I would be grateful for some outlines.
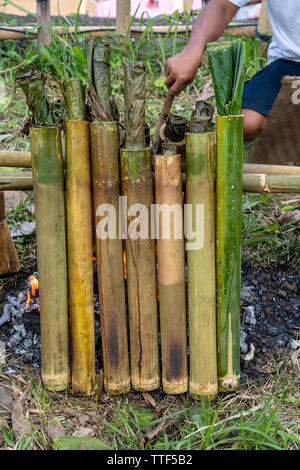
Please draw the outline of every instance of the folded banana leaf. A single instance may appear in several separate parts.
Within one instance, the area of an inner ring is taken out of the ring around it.
[[[100,38],[90,38],[86,44],[87,61],[88,67],[89,95],[89,103],[92,116],[95,121],[119,121],[119,116],[116,104],[112,95],[110,67],[110,46]]]
[[[207,53],[214,87],[217,107],[219,115],[239,115],[241,112],[241,106],[246,70],[246,45],[242,40],[238,39],[237,41],[218,43],[212,43],[208,45]]]
[[[146,143],[145,140],[145,123],[146,101],[146,70],[144,64],[140,62],[135,63],[124,63],[124,89],[125,119],[125,148],[138,148],[140,149],[145,148]]]
[[[200,100],[196,102],[194,110],[190,121],[189,126],[188,132],[193,133],[200,133],[209,132],[211,129],[211,125],[215,109],[215,107],[204,101]]]
[[[45,75],[37,72],[20,69],[16,76],[16,81],[24,93],[29,110],[31,124],[41,126],[55,126],[62,120],[65,110],[61,101],[52,104],[47,93],[46,84],[47,80]]]
[[[239,115],[241,112],[241,107],[246,71],[246,59],[247,61],[246,52],[246,46],[244,42],[240,40],[232,42],[233,60],[234,80],[231,100],[230,115]]]

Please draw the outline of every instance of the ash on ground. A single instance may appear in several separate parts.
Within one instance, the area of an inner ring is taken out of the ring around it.
[[[241,347],[242,365],[242,382],[249,376],[259,376],[261,367],[267,357],[271,357],[280,350],[287,351],[293,349],[293,342],[300,339],[300,290],[298,274],[282,269],[273,271],[257,267],[256,269],[243,263],[242,276]],[[26,308],[26,291],[29,283],[25,283],[15,296],[7,296],[6,303],[0,315],[0,341],[5,341],[7,352],[22,359],[24,363],[32,365],[36,368],[40,368],[41,360],[40,325],[38,309],[38,303],[30,303],[30,309]],[[101,336],[99,302],[96,290],[97,281],[95,282],[95,294],[94,298],[95,308],[96,354],[96,365],[98,373],[102,366]],[[15,373],[12,369],[4,367],[2,373]]]

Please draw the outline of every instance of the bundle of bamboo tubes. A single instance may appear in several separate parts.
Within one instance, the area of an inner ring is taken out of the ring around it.
[[[66,157],[62,159],[61,132],[56,115],[52,114],[42,82],[37,82],[34,87],[27,87],[28,73],[19,78],[23,90],[39,97],[38,102],[30,96],[32,120],[31,139],[31,153],[0,152],[0,166],[32,168],[32,172],[0,173],[0,189],[35,189],[42,342],[42,375],[46,387],[51,390],[64,390],[71,384],[75,394],[92,395],[96,389],[93,281],[93,231],[95,235],[105,392],[113,394],[123,394],[133,390],[146,392],[162,387],[166,394],[189,393],[193,399],[215,399],[219,391],[231,392],[239,387],[239,374],[242,191],[257,192],[300,192],[300,168],[242,164],[243,122],[239,109],[243,47],[240,43],[220,51],[229,61],[236,56],[234,86],[226,96],[218,95],[219,113],[216,132],[211,132],[211,122],[214,110],[208,103],[198,102],[185,136],[186,158],[184,166],[176,140],[172,140],[171,128],[176,127],[176,119],[162,136],[159,154],[152,155],[145,138],[146,93],[146,71],[142,63],[124,63],[125,97],[125,140],[120,150],[119,115],[112,93],[110,78],[110,47],[99,38],[92,38],[87,43],[88,81],[88,96],[81,79],[66,79],[63,90],[68,115],[65,127]],[[210,51],[210,60],[218,64],[220,49],[215,44]],[[91,123],[86,118],[86,103],[90,108]],[[71,333],[71,358],[69,352],[69,320]]]

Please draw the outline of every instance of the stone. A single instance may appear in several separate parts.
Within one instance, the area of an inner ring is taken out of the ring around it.
[[[255,310],[253,306],[250,306],[245,308],[245,311],[243,319],[244,323],[251,324],[249,325],[254,326],[256,325],[256,321]]]
[[[2,365],[6,364],[6,346],[4,342],[2,341],[0,341],[0,365]]]
[[[0,327],[6,323],[8,323],[10,320],[10,307],[7,303],[4,308],[3,312],[0,318]]]

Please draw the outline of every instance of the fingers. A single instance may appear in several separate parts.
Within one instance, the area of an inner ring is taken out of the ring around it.
[[[166,79],[166,84],[169,89],[174,83],[176,81],[174,77],[172,76],[174,75],[168,75]]]

